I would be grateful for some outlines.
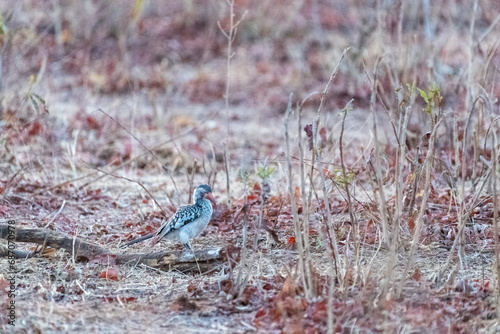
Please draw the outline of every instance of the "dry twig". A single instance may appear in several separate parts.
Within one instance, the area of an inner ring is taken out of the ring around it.
[[[149,253],[115,254],[96,244],[63,233],[40,228],[32,228],[22,229],[16,228],[14,241],[18,242],[35,243],[40,245],[49,246],[56,249],[63,249],[70,254],[74,254],[74,259],[87,261],[103,256],[108,258],[112,262],[119,264],[125,264],[129,263],[136,264],[142,263],[163,270],[198,271],[197,260],[204,272],[210,269],[215,265],[224,263],[225,259],[230,258],[236,258],[239,254],[239,249],[224,250],[221,248],[202,249],[194,251],[165,251]],[[16,251],[9,254],[8,250],[4,247],[0,247],[0,256],[6,256],[11,255],[17,258],[22,258],[33,257],[32,253]],[[9,235],[8,224],[0,224],[0,238],[7,239]]]

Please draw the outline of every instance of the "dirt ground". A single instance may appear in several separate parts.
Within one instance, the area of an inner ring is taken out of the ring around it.
[[[34,243],[1,241],[0,283],[1,293],[0,333],[498,333],[498,272],[495,260],[497,154],[499,78],[500,10],[496,1],[332,1],[321,0],[287,1],[240,0],[236,1],[135,1],[9,0],[0,2],[0,224],[18,229],[42,228],[103,246],[111,254],[181,251],[182,245],[164,241],[154,247],[145,242],[123,249],[120,244],[155,231],[179,206],[190,203],[192,191],[199,184],[210,183],[217,203],[210,225],[192,244],[195,250],[218,248],[238,252],[237,258],[216,261],[209,270],[169,271],[139,263],[116,264],[111,257],[75,259],[69,251]],[[36,255],[11,261],[4,249],[15,244],[15,250]],[[287,131],[285,121],[290,92],[292,112]],[[7,307],[15,303],[15,327]]]

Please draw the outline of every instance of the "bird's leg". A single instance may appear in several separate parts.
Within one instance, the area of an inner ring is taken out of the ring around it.
[[[198,268],[200,275],[202,274],[201,271],[201,269],[197,260],[197,259],[196,255],[194,251],[190,245],[190,244],[189,240],[187,243],[183,244],[184,246],[185,247],[192,252],[194,258]]]

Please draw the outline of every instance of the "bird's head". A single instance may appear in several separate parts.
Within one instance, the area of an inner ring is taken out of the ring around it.
[[[195,190],[193,194],[193,198],[195,203],[200,200],[207,199],[211,202],[214,208],[216,207],[216,203],[215,199],[212,194],[212,190],[210,186],[205,184],[203,185],[199,185]]]

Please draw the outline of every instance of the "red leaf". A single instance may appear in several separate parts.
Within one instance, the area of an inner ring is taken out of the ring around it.
[[[413,231],[415,227],[415,218],[411,215],[408,220],[408,228],[411,230],[409,231]]]
[[[420,282],[421,277],[421,273],[418,267],[415,270],[415,271],[411,277],[415,280],[415,281]]]
[[[312,124],[308,124],[304,127],[304,131],[306,132],[307,139],[308,137],[309,150],[312,150],[313,148],[313,139]]]
[[[319,131],[319,133],[320,137],[323,142],[326,142],[326,131],[325,127],[322,127]]]
[[[195,284],[191,283],[192,284],[189,284],[187,288],[187,292],[191,295],[195,295],[197,292],[197,288]]]
[[[91,129],[96,130],[100,130],[101,128],[100,124],[98,122],[95,117],[91,116],[87,116],[86,119],[87,124]]]
[[[261,187],[259,183],[256,182],[253,187],[253,191],[256,195],[260,195],[261,191]]]
[[[28,134],[31,136],[34,136],[40,134],[42,130],[42,126],[38,121],[34,121],[30,126],[28,130]]]
[[[118,275],[118,271],[114,268],[111,267],[104,271],[100,273],[99,278],[103,278],[104,279],[117,281],[119,280]]]
[[[267,313],[268,312],[264,309],[262,309],[255,314],[255,319],[261,318],[262,317],[266,315]]]
[[[295,244],[295,237],[289,237],[287,244],[287,245],[291,247],[292,246]]]
[[[123,160],[127,160],[131,158],[130,157],[132,153],[132,146],[131,142],[128,142],[125,144],[123,156]]]
[[[259,199],[259,196],[253,193],[249,194],[247,196],[247,201],[253,201]]]

